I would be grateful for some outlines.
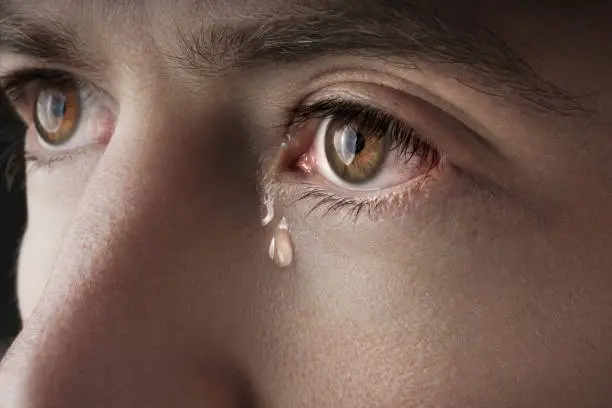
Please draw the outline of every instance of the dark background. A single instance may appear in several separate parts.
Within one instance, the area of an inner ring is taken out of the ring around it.
[[[20,327],[16,301],[15,284],[15,263],[17,258],[19,241],[24,228],[26,218],[24,181],[22,160],[9,160],[14,153],[20,159],[22,152],[20,138],[24,130],[0,92],[0,358],[5,348],[16,335]]]

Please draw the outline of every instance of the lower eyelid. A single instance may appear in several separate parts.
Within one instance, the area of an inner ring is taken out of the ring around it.
[[[279,174],[270,187],[272,194],[280,199],[290,206],[295,205],[305,205],[306,215],[330,216],[337,214],[355,223],[360,217],[364,216],[371,221],[400,217],[410,213],[421,205],[427,205],[427,200],[439,194],[443,195],[456,180],[459,175],[458,171],[451,166],[446,166],[441,163],[440,168],[410,181],[385,190],[378,190],[376,194],[372,192],[363,192],[359,193],[343,191],[323,180],[318,176],[307,176],[292,174]]]

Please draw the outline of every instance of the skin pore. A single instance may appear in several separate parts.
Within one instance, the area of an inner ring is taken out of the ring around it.
[[[28,221],[18,265],[18,296],[25,327],[0,365],[0,407],[293,407],[604,407],[612,404],[608,391],[612,370],[612,261],[609,233],[612,228],[612,141],[608,118],[612,115],[612,58],[609,51],[611,7],[585,2],[579,6],[535,5],[527,2],[467,1],[429,2],[409,1],[143,0],[128,2],[73,0],[0,0],[0,80],[29,128],[26,136]],[[386,124],[390,157],[369,184],[333,182],[317,135],[326,118],[354,114],[375,111],[359,116],[365,135]],[[77,96],[78,126],[63,145],[44,144],[33,113],[42,90]],[[284,215],[296,255],[290,266],[280,269],[267,255],[272,235]],[[262,185],[275,199],[275,220],[263,228],[260,211]],[[423,161],[433,149],[439,153],[440,163]]]

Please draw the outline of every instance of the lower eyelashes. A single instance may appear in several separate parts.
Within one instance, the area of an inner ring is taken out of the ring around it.
[[[343,197],[317,186],[305,184],[302,185],[302,191],[291,203],[304,202],[310,203],[311,207],[307,214],[319,212],[324,216],[340,215],[353,222],[357,222],[364,216],[373,221],[401,216],[407,212],[416,205],[418,200],[426,199],[429,183],[435,183],[435,179],[429,177],[421,179],[407,190],[390,192],[380,196],[364,197]]]

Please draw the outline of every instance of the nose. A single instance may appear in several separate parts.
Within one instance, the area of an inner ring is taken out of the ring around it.
[[[164,103],[162,97],[149,107],[147,124],[117,123],[115,135],[90,176],[62,240],[48,283],[37,306],[0,367],[0,408],[152,407],[187,407],[234,408],[254,405],[249,363],[244,352],[250,340],[250,315],[258,273],[266,265],[264,240],[260,234],[255,162],[248,147],[246,128],[228,106],[202,107],[202,103]]]

